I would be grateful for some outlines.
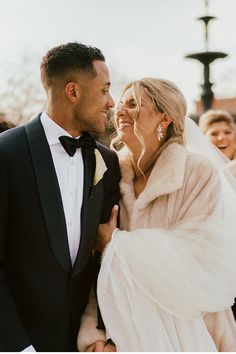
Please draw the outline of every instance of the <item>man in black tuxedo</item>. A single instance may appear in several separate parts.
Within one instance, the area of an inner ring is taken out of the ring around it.
[[[115,105],[109,93],[110,82],[109,73],[102,52],[98,49],[76,43],[69,43],[51,49],[45,56],[41,64],[41,78],[48,97],[46,110],[24,126],[2,133],[0,137],[0,183],[1,187],[0,200],[0,351],[21,351],[25,350],[48,351],[76,351],[76,338],[80,323],[80,318],[87,302],[94,272],[92,253],[99,223],[108,222],[113,205],[118,204],[120,175],[118,161],[114,152],[95,141],[88,132],[100,133],[104,132],[109,111]]]

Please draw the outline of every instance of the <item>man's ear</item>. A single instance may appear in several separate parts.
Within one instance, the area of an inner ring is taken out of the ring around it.
[[[65,93],[67,97],[71,102],[76,103],[74,102],[78,101],[78,99],[80,94],[80,90],[78,86],[75,82],[70,82],[66,85],[65,89]]]
[[[172,121],[172,119],[165,113],[164,113],[162,118],[161,120],[163,129],[166,129]]]

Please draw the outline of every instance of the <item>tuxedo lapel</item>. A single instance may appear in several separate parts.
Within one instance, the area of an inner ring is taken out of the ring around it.
[[[76,260],[73,270],[73,275],[74,275],[81,271],[86,264],[91,253],[97,232],[97,228],[99,223],[102,206],[103,198],[103,187],[102,180],[95,186],[93,186],[93,178],[95,170],[95,155],[89,151],[83,151],[84,171],[84,180],[83,201],[81,213],[81,237],[79,249]]]
[[[65,218],[59,185],[49,146],[40,120],[40,115],[35,118],[35,119],[25,126],[26,133],[28,141],[37,183],[41,204],[46,225],[52,249],[53,252],[58,262],[64,269],[69,270],[71,269],[71,264],[68,241]]]

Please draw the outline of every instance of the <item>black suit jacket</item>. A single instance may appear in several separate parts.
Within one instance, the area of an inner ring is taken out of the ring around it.
[[[0,185],[1,189],[0,198],[0,351],[20,351],[32,344],[37,351],[65,351],[72,350],[80,323],[80,318],[86,305],[94,270],[91,254],[99,223],[108,221],[112,206],[118,203],[119,195],[119,183],[120,175],[118,161],[115,153],[98,143],[98,148],[108,168],[102,180],[91,190],[94,168],[90,153],[83,152],[84,168],[84,182],[83,201],[81,213],[81,239],[78,253],[73,269],[71,264],[68,243],[65,219],[59,186],[51,154],[39,116],[25,126],[12,129],[0,135]]]

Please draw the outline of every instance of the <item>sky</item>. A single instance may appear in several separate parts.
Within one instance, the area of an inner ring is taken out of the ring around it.
[[[40,86],[39,75],[39,67],[42,56],[52,47],[66,42],[77,41],[100,48],[104,53],[111,72],[112,87],[111,91],[117,103],[122,87],[129,81],[146,77],[155,77],[164,78],[172,81],[179,87],[186,97],[190,113],[194,111],[194,100],[199,99],[201,91],[202,75],[203,68],[198,62],[183,58],[187,54],[204,51],[204,26],[195,18],[205,15],[205,0],[0,0],[0,90],[7,90],[6,80],[17,71],[24,71],[30,61],[35,75],[35,83]],[[229,55],[226,59],[216,61],[211,67],[211,80],[214,84],[213,89],[217,98],[236,96],[236,23],[235,19],[236,7],[236,0],[208,0],[208,14],[218,17],[209,25],[209,50],[216,51],[223,51]]]

